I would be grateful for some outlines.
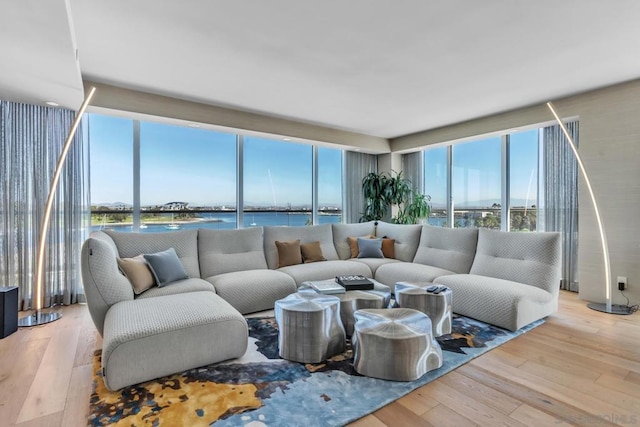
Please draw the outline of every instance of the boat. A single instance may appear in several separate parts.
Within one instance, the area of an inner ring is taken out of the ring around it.
[[[255,221],[255,216],[252,217],[252,223],[251,221],[250,226],[257,226],[257,223]]]
[[[174,216],[172,213],[172,220],[170,224],[164,226],[166,227],[163,228],[170,230],[178,230],[181,228],[180,224],[175,223],[174,220]]]
[[[141,224],[140,224],[139,228],[141,229],[145,229],[149,227],[145,224],[143,223]]]

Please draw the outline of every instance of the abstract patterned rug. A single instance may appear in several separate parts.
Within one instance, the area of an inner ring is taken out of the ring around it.
[[[105,388],[101,376],[100,349],[94,356],[94,377],[88,424],[95,426],[240,426],[257,427],[261,426],[344,425],[374,411],[507,341],[539,325],[542,321],[536,322],[516,332],[512,332],[461,316],[454,316],[451,334],[437,338],[443,350],[444,363],[441,368],[430,372],[414,382],[395,382],[360,376],[352,367],[352,351],[349,341],[345,352],[319,364],[303,364],[279,359],[277,344],[277,324],[273,318],[248,318],[250,339],[247,354],[241,358],[196,369],[112,392]]]

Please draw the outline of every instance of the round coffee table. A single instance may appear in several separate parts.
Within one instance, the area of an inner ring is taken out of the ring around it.
[[[355,311],[355,327],[352,339],[354,351],[354,367],[357,372],[363,375],[382,379],[398,381],[412,381],[421,377],[426,373],[442,366],[443,360],[442,351],[432,332],[431,322],[428,316],[416,310],[401,308],[391,309],[367,309]]]
[[[395,288],[395,294],[396,304],[398,307],[414,309],[422,312],[426,314],[430,317],[432,324],[434,336],[439,336],[451,333],[452,319],[452,292],[449,288],[431,283],[423,284],[412,284],[404,282],[397,282]],[[438,293],[430,292],[429,289],[433,287],[446,288]]]
[[[279,331],[278,336],[279,354],[281,358],[303,363],[318,363],[344,351],[346,338],[344,329],[339,314],[340,299],[333,296],[307,292],[291,293],[286,297],[275,302],[274,312]]]

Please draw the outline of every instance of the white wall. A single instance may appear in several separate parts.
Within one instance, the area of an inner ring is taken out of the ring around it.
[[[640,303],[640,79],[630,82],[557,100],[551,100],[562,118],[577,117],[580,122],[580,152],[590,177],[603,219],[610,252],[614,303],[627,303],[615,285],[616,276],[628,276],[629,290],[625,293],[630,299],[632,304]],[[542,104],[395,139],[390,142],[392,151],[410,150],[430,145],[554,120],[544,103]],[[604,302],[604,270],[597,225],[586,187],[581,179],[579,193],[579,272],[580,298],[591,301]]]

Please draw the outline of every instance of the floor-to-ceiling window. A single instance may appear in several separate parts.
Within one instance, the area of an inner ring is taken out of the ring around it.
[[[469,227],[516,231],[535,231],[537,227],[537,217],[539,174],[539,129],[524,131],[435,147],[424,151],[425,175],[425,193],[431,196],[432,212],[428,222],[432,225],[451,227]],[[453,207],[453,212],[448,212],[449,204]],[[448,149],[451,153],[451,159],[447,157]]]
[[[535,231],[537,226],[538,174],[538,133],[538,128],[528,131],[509,134],[509,153],[510,157],[509,166],[510,193],[509,197],[510,231]]]
[[[92,226],[94,230],[109,228],[124,231],[151,232],[205,227],[217,229],[271,225],[309,225],[315,223],[340,222],[342,217],[342,150],[325,147],[315,147],[311,144],[237,135],[193,127],[117,118],[90,113],[90,121]],[[317,187],[317,196],[314,204],[314,192]],[[314,161],[318,170],[314,175]],[[236,206],[239,199],[243,206]]]
[[[140,192],[141,228],[154,231],[158,231],[197,227],[206,223],[207,228],[236,228],[235,206],[236,194],[236,135],[194,128],[149,122],[140,122]]]
[[[448,147],[442,146],[424,151],[424,193],[430,195],[431,212],[427,222],[431,225],[445,227],[449,226],[448,216],[447,195],[448,157],[447,155]]]
[[[495,137],[465,143],[455,144],[453,148],[452,175],[452,195],[454,211],[454,227],[500,229],[501,201],[501,137]]]
[[[91,214],[91,222],[93,230],[132,224],[133,192],[133,120],[92,114],[89,117],[90,163]]]
[[[318,176],[317,180],[318,186],[318,223],[329,223],[342,222],[342,150],[325,147],[320,146],[317,151],[318,159]]]

